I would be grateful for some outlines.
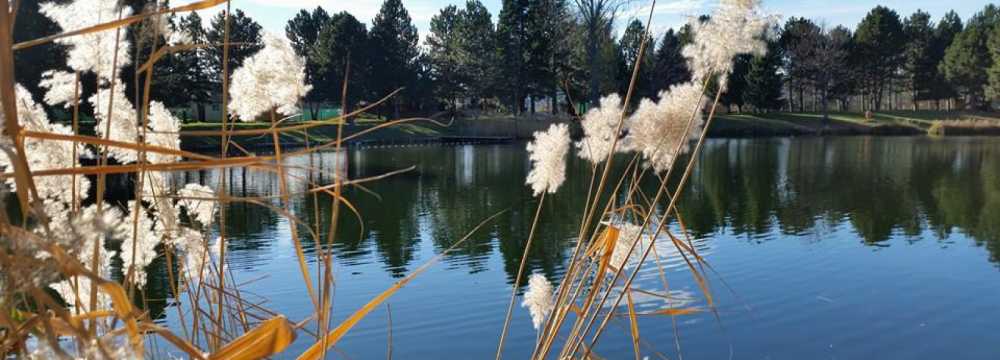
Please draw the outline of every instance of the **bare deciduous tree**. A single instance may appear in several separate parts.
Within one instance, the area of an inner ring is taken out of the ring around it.
[[[582,23],[586,32],[587,60],[589,68],[589,100],[591,104],[597,104],[599,100],[599,80],[597,76],[599,69],[599,50],[601,34],[610,30],[617,15],[632,0],[574,0]]]

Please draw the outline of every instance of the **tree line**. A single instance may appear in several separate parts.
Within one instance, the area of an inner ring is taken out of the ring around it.
[[[746,59],[751,66],[737,69],[733,76],[747,87],[735,86],[727,102],[740,108],[747,104],[756,109],[782,108],[791,111],[824,110],[833,105],[843,110],[950,109],[963,108],[981,110],[990,110],[991,100],[1000,95],[1000,10],[990,3],[964,23],[957,13],[951,10],[934,23],[930,14],[919,10],[904,18],[889,8],[878,6],[871,10],[852,31],[844,26],[829,28],[808,19],[791,17],[776,32],[771,59]],[[766,78],[780,75],[784,87],[784,101],[776,101],[778,93],[769,88],[780,81]],[[760,86],[763,81],[772,85]],[[761,72],[760,66],[769,68]]]
[[[306,60],[306,76],[313,89],[304,100],[304,112],[316,119],[322,107],[337,106],[347,112],[399,91],[372,111],[386,118],[461,109],[511,113],[536,112],[540,103],[553,113],[579,114],[605,94],[627,92],[634,66],[640,63],[633,99],[656,98],[659,92],[691,78],[680,50],[692,40],[691,25],[669,30],[653,39],[638,18],[625,22],[620,35],[614,30],[627,0],[504,0],[496,19],[479,0],[444,7],[433,18],[424,44],[401,0],[384,0],[370,27],[347,12],[330,14],[321,7],[298,12],[283,29],[298,54]],[[952,10],[934,22],[929,14],[920,10],[904,18],[890,8],[875,6],[853,30],[843,26],[830,27],[806,18],[792,17],[772,28],[767,55],[738,57],[721,102],[735,112],[919,109],[990,109],[991,100],[1000,96],[1000,9],[990,3],[965,22]],[[194,119],[206,120],[205,107],[220,103],[223,68],[231,72],[262,47],[262,27],[238,8],[230,15],[230,63],[223,64],[223,44],[226,17],[223,11],[204,21],[196,12],[168,17],[170,27],[193,43],[210,45],[169,54],[157,63],[152,90],[155,97],[169,100],[168,106],[179,108],[195,105]],[[40,98],[37,84],[46,70],[63,68],[60,46],[52,43],[17,53],[17,79]],[[60,29],[38,13],[38,3],[26,2],[20,7],[14,35],[17,42],[56,33]],[[144,38],[143,25],[126,30],[134,65],[139,66],[147,60],[155,40]],[[137,99],[144,87],[126,70],[124,85]],[[130,0],[125,3],[138,13],[156,5],[152,0]],[[83,94],[93,90],[94,81],[84,81]]]

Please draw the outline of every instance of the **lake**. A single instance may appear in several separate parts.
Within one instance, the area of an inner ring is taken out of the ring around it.
[[[706,143],[679,207],[688,235],[714,271],[707,271],[716,311],[709,311],[702,292],[671,245],[656,246],[670,284],[671,303],[707,310],[691,316],[640,316],[643,356],[698,359],[858,359],[986,359],[1000,356],[996,333],[1000,320],[1000,142],[995,138],[843,137],[819,138],[712,139]],[[326,184],[333,168],[345,168],[350,178],[364,178],[415,165],[415,170],[346,191],[363,218],[363,230],[350,212],[342,216],[335,244],[335,323],[455,242],[484,219],[502,210],[503,214],[391,298],[391,348],[395,358],[493,358],[509,296],[536,205],[524,180],[530,165],[522,144],[367,148],[288,159],[294,179],[290,185],[293,194],[306,190],[306,179]],[[245,296],[298,322],[313,311],[299,272],[286,220],[265,207],[235,202],[227,208],[227,261]],[[592,167],[574,157],[569,163],[566,184],[546,201],[536,242],[529,255],[529,269],[557,282],[574,245]],[[385,358],[387,350],[389,310],[384,305],[365,318],[331,352],[332,358],[359,359]],[[251,196],[276,194],[278,183],[273,174],[231,168],[228,186],[234,195]],[[516,307],[504,357],[515,359],[528,357],[536,335],[526,308]],[[627,318],[613,321],[594,352],[607,359],[633,358]],[[329,218],[330,198],[294,195],[291,210],[307,222]],[[636,288],[665,292],[655,265],[640,273]],[[220,174],[217,170],[176,174],[185,181],[216,185]],[[175,326],[177,314],[169,300],[152,311],[162,324]],[[661,309],[667,300],[636,297],[639,311]],[[166,298],[164,276],[150,275],[150,292]],[[314,341],[302,334],[285,355],[297,354]],[[314,244],[305,239],[306,255],[315,266]],[[314,167],[325,171],[295,170],[296,165]]]

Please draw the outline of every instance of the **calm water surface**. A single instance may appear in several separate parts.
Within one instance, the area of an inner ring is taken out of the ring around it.
[[[1000,359],[1000,190],[1000,142],[990,138],[883,138],[849,137],[796,139],[717,139],[707,143],[679,209],[698,250],[718,272],[709,279],[719,318],[709,312],[676,318],[649,316],[640,319],[640,332],[646,343],[644,356],[698,359]],[[488,216],[505,209],[510,210],[390,299],[393,354],[402,358],[492,358],[512,284],[536,203],[523,181],[530,166],[522,145],[375,148],[289,159],[289,166],[346,167],[351,178],[367,177],[414,165],[416,170],[368,185],[368,191],[350,190],[347,195],[363,215],[363,233],[352,215],[344,215],[334,247],[336,268],[335,319],[337,323],[381,291],[445,249]],[[227,262],[248,296],[297,321],[313,312],[298,270],[287,221],[264,207],[234,203],[227,209]],[[591,167],[574,158],[569,164],[567,184],[546,202],[535,248],[531,249],[529,269],[558,281],[575,240]],[[384,306],[364,319],[339,345],[331,357],[358,359],[385,358],[388,314]],[[657,252],[666,267],[675,306],[707,307],[704,298],[675,251],[664,245]],[[269,174],[233,168],[229,187],[233,193],[246,196],[276,194],[278,180]],[[512,359],[528,357],[535,334],[527,310],[516,308],[505,356]],[[606,358],[633,358],[625,319],[612,324],[596,351]],[[307,221],[329,218],[329,199],[321,199],[317,210],[311,196],[295,196],[291,210]],[[653,265],[638,278],[636,287],[663,292],[658,273]],[[219,173],[208,171],[178,175],[189,181],[217,185]],[[636,298],[640,312],[668,306],[661,298]],[[292,175],[322,183],[331,182],[327,174],[297,170]],[[287,353],[296,355],[311,343],[304,335]],[[164,324],[176,324],[175,310],[159,311]],[[306,190],[306,179],[291,183],[293,193]],[[306,238],[307,255],[314,266],[313,244]]]

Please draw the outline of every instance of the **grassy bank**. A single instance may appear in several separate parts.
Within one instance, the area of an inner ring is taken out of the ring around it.
[[[348,144],[392,144],[421,143],[445,141],[480,140],[491,141],[530,138],[535,131],[543,130],[555,122],[565,122],[569,119],[541,115],[532,117],[490,116],[457,119],[445,118],[434,119],[448,126],[442,126],[429,121],[414,121],[386,127],[372,131],[358,138],[347,141]],[[337,138],[338,124],[327,122],[303,131],[283,132],[280,137],[282,144],[286,146],[303,146],[308,143],[314,145],[332,142]],[[181,135],[182,147],[189,150],[206,151],[219,151],[221,140],[219,135]],[[270,133],[256,135],[238,135],[233,137],[234,142],[247,149],[265,149],[272,148],[272,137]],[[353,123],[342,124],[343,137],[347,137],[376,127],[384,122],[374,119],[361,119]],[[183,125],[183,132],[202,131],[216,131],[221,129],[220,123],[192,123]],[[267,123],[237,123],[234,130],[267,129],[271,126]],[[309,124],[316,122],[306,121],[287,125]]]
[[[832,112],[828,123],[824,123],[822,114],[781,112],[760,114],[733,114],[719,115],[709,132],[712,137],[802,136],[833,135],[1000,135],[1000,114],[932,111],[898,111],[875,113],[869,122],[862,113]],[[449,126],[442,126],[426,121],[418,121],[391,126],[373,131],[349,142],[351,144],[390,144],[459,141],[522,139],[529,138],[533,132],[544,129],[554,122],[570,120],[539,114],[517,118],[499,115],[436,119]],[[282,145],[293,146],[328,143],[337,138],[337,125],[329,123],[302,131],[286,132],[281,135]],[[182,146],[186,149],[202,151],[219,151],[220,136],[182,136]],[[272,148],[270,134],[235,136],[233,141],[247,149]],[[344,137],[377,127],[383,121],[367,118],[343,126]],[[219,123],[193,123],[184,125],[184,131],[212,131],[221,129]],[[234,129],[268,129],[268,123],[237,123]],[[308,121],[294,124],[312,123]]]
[[[866,119],[863,113],[849,112],[834,112],[830,113],[828,122],[824,123],[822,113],[804,113],[782,112],[759,114],[729,114],[720,116],[711,132],[715,136],[758,136],[839,135],[915,135],[922,134],[945,135],[991,135],[1000,134],[1000,114],[952,111],[891,111],[874,113],[871,119]]]

